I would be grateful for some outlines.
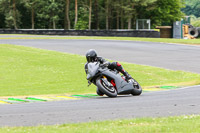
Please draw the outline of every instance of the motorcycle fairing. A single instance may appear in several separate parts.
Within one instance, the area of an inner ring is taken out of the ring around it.
[[[118,94],[130,94],[133,89],[134,88],[132,83],[129,83],[124,80],[121,76],[121,75],[111,70],[107,69],[106,70],[104,69],[100,69],[100,70],[102,74],[103,75],[104,75],[113,79],[114,79],[116,86]]]
[[[91,80],[95,75],[97,72],[99,67],[99,63],[95,62],[93,63],[88,63],[87,66],[87,80]]]

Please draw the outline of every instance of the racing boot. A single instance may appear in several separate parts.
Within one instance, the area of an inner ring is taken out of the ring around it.
[[[129,73],[125,71],[121,73],[125,76],[125,78],[126,82],[127,81],[131,79],[133,79],[130,74],[127,74]]]
[[[113,62],[113,64],[112,62],[110,66],[112,70],[112,67],[117,68],[115,69],[122,73],[125,77],[125,79],[128,83],[128,80],[133,79],[131,76],[132,75],[127,74],[129,73],[125,71],[120,63],[116,62]]]
[[[138,85],[138,83],[131,77],[132,76],[127,73],[129,72],[123,72],[125,73],[124,77],[125,75],[125,80],[128,82],[132,82],[133,84],[134,85]]]

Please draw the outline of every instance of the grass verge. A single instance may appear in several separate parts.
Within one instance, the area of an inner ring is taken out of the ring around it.
[[[93,85],[88,88],[87,85],[86,75],[84,69],[84,65],[86,61],[84,56],[63,53],[27,47],[13,45],[1,44],[0,45],[0,96],[34,95],[51,94],[62,94],[67,93],[71,94],[84,93],[88,93],[95,92],[95,86]],[[165,69],[148,66],[138,65],[127,63],[121,63],[124,67],[143,87],[147,86],[179,84],[199,84],[200,75],[188,72],[167,70]]]
[[[11,132],[20,133],[34,132],[41,133],[58,133],[56,132],[63,133],[115,133],[130,133],[134,132],[138,133],[167,133],[171,132],[176,133],[199,133],[200,131],[200,116],[198,115],[192,115],[188,116],[169,117],[165,118],[141,118],[126,120],[105,121],[99,122],[80,123],[74,124],[68,124],[49,126],[24,127],[5,127],[0,129],[0,133],[13,133]]]
[[[200,39],[181,39],[165,38],[150,38],[134,37],[98,37],[90,36],[92,37],[84,36],[86,37],[80,36],[66,36],[68,37],[62,36],[46,36],[30,35],[18,35],[14,34],[15,36],[16,37],[11,36],[9,37],[8,38],[6,34],[1,34],[0,40],[1,39],[85,39],[90,40],[88,39],[101,40],[121,40],[125,41],[123,40],[134,41],[138,41],[155,42],[170,43],[185,44],[200,45]],[[7,37],[2,37],[5,36]]]

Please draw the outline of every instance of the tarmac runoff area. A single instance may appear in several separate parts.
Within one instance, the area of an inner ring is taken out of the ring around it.
[[[54,101],[71,100],[79,100],[87,98],[98,98],[103,96],[99,96],[96,94],[75,94],[73,95],[49,95],[33,96],[20,96],[14,97],[16,96],[12,97],[3,97],[1,98],[0,96],[0,105],[5,104],[20,104],[25,103],[42,102]],[[145,89],[143,89],[143,92],[148,92],[159,91],[163,91],[173,89],[180,88],[182,87],[174,86],[159,86],[161,87],[156,87]],[[102,97],[106,97],[105,95]]]

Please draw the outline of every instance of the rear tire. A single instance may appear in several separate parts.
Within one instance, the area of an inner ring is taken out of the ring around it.
[[[96,84],[99,90],[103,93],[109,97],[116,97],[117,96],[117,92],[115,88],[113,86],[109,86],[101,79],[103,78],[99,78],[96,80]]]
[[[134,79],[134,81],[135,81],[137,85],[133,85],[134,87],[134,88],[131,94],[134,96],[136,96],[141,95],[142,91],[142,88],[138,82]]]

